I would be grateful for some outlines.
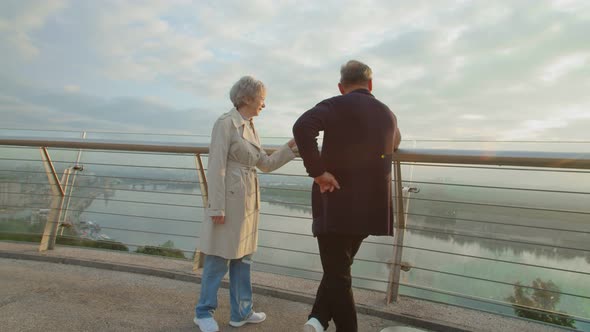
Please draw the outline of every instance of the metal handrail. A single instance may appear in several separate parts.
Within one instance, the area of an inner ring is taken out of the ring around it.
[[[107,150],[126,151],[158,152],[165,153],[202,154],[208,153],[208,146],[204,144],[174,143],[176,144],[138,141],[108,140],[80,139],[66,138],[42,138],[20,137],[0,137],[0,145],[24,146],[31,147],[44,147],[74,149]]]
[[[521,166],[551,168],[559,168],[590,169],[590,153],[558,152],[546,152],[512,151],[472,150],[423,149],[403,149],[393,154],[393,160],[403,162],[447,163],[448,164],[466,164],[510,166]]]
[[[502,166],[502,168],[498,168],[498,166],[489,165],[462,165],[456,164],[434,163],[403,162],[401,162],[401,166],[410,166],[448,168],[461,168],[481,170],[491,170],[514,171],[522,171],[524,170],[528,172],[544,172],[567,173],[580,173],[585,174],[590,173],[587,169],[570,169],[550,168],[546,168],[538,167],[540,168],[517,166]]]
[[[520,166],[550,168],[590,169],[590,153],[558,152],[503,151],[483,150],[418,149],[401,149],[392,155],[394,161],[456,164]],[[68,138],[50,138],[8,137],[0,137],[0,145],[36,147],[44,147],[78,149],[107,150],[194,154],[208,154],[208,144],[168,143],[133,141],[80,139]],[[277,149],[277,145],[264,146],[266,151],[270,153]]]

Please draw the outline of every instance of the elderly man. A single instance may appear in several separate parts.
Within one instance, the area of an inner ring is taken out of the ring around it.
[[[324,273],[309,320],[304,326],[305,331],[318,332],[328,328],[328,321],[333,320],[338,332],[357,331],[357,320],[354,300],[351,287],[351,264],[363,240],[370,235],[393,236],[393,215],[391,183],[392,154],[398,147],[401,140],[396,118],[389,108],[372,95],[372,71],[366,64],[352,60],[341,67],[341,78],[338,86],[342,95],[324,100],[298,118],[293,128],[294,137],[308,174],[314,178],[312,193],[313,222],[312,231],[317,240]],[[320,155],[316,139],[321,130],[325,133]]]

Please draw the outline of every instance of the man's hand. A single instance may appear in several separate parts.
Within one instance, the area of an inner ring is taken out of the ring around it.
[[[320,192],[323,193],[327,191],[332,192],[336,189],[340,189],[340,185],[332,174],[328,172],[324,172],[323,174],[319,176],[314,178],[314,182],[318,184],[320,187]]]
[[[224,224],[225,222],[225,217],[223,216],[212,216],[211,218],[214,224]]]

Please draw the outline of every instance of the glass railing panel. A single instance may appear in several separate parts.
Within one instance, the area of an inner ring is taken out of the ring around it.
[[[42,164],[39,148],[6,147],[2,146],[0,152],[0,237],[5,240],[36,242],[40,240],[48,215],[52,197],[47,194],[49,188],[48,179]]]
[[[409,213],[402,260],[411,266],[410,272],[402,272],[402,294],[415,297],[510,315],[519,315],[511,303],[518,300],[534,308],[563,312],[575,319],[576,328],[584,327],[590,315],[588,279],[590,275],[590,248],[586,240],[590,232],[590,219],[586,202],[590,188],[590,172],[578,170],[550,170],[516,167],[437,165],[423,165],[404,163],[402,167],[403,186],[420,190],[404,198]],[[77,172],[64,223],[72,226],[59,229],[62,237],[122,244],[117,248],[129,251],[149,252],[163,254],[180,251],[185,259],[191,259],[198,240],[201,223],[205,221],[194,155],[92,150],[83,152],[80,163],[85,169]],[[306,176],[301,159],[296,159],[270,175],[259,172],[261,203],[259,248],[255,258],[255,270],[319,280],[322,274],[316,239],[311,236],[311,179]],[[38,149],[2,147],[0,182],[28,182],[36,185],[21,190],[25,201],[39,205],[38,209],[48,209],[51,195]],[[354,286],[386,292],[394,239],[387,237],[369,237],[362,246],[353,265]],[[58,174],[75,164],[78,150],[49,149]],[[481,141],[451,146],[449,142],[416,142],[407,147],[428,148],[481,149]],[[573,143],[563,150],[553,143],[557,151],[582,151],[581,144]],[[506,150],[521,150],[522,146],[501,143]],[[529,302],[534,294],[549,301]],[[95,132],[94,139],[114,139]],[[18,191],[7,184],[3,192]],[[31,220],[33,212],[22,212]],[[535,294],[531,287],[543,288]],[[280,144],[287,140],[278,142],[263,142],[267,144]],[[203,155],[203,162],[207,168],[207,158]],[[8,211],[5,204],[1,213]],[[524,146],[532,152],[534,147]],[[499,143],[492,143],[495,150]]]
[[[81,236],[93,239],[103,239],[121,242],[132,252],[144,253],[148,250],[155,252],[173,252],[180,258],[192,258],[195,248],[200,223],[203,219],[203,207],[194,155],[124,152],[84,151],[81,162],[85,169],[80,174],[70,208],[72,216],[79,225]],[[146,249],[146,246],[166,248],[171,250],[154,249]]]
[[[448,303],[508,314],[532,317],[537,314],[546,316],[546,311],[562,312],[572,317],[559,321],[565,324],[574,318],[576,326],[584,326],[590,315],[590,288],[586,287],[590,274],[590,245],[587,239],[590,234],[590,212],[587,202],[590,191],[590,172],[577,170],[549,170],[512,167],[475,167],[444,165],[440,167],[420,164],[413,167],[411,179],[405,177],[405,185],[419,188],[419,192],[410,194],[406,199],[409,209],[403,259],[413,266],[411,272],[402,272],[405,283],[412,287],[403,287],[403,294]],[[540,310],[527,312],[513,306],[514,301]]]

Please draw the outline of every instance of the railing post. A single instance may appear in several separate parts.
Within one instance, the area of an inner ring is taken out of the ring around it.
[[[395,191],[395,204],[397,224],[394,235],[393,254],[393,261],[390,268],[389,281],[386,300],[388,304],[392,302],[397,302],[399,295],[399,290],[401,274],[403,244],[405,229],[405,217],[403,199],[403,192],[401,170],[401,162],[397,161],[394,161]]]
[[[39,247],[39,251],[51,250],[54,248],[57,234],[57,230],[65,195],[64,189],[61,184],[49,155],[47,148],[43,147],[40,150],[44,166],[52,192],[52,197],[51,204],[44,230]]]
[[[63,209],[67,207],[63,206],[66,201],[66,197],[70,198],[70,194],[67,189],[70,175],[73,169],[69,168],[65,168],[60,184],[64,190],[60,199],[59,208],[57,212],[57,216],[55,224],[53,227],[55,227],[55,233],[50,238],[48,249],[54,249],[56,243],[57,233],[60,226],[62,226],[62,213],[65,220],[65,212],[67,212]]]
[[[67,184],[64,187],[67,198],[66,204],[64,210],[63,222],[67,222],[67,218],[69,211],[69,207],[71,199],[72,192],[73,192],[76,179],[77,172],[74,172],[71,183],[69,186],[69,191]],[[82,150],[81,148],[78,152],[75,164],[73,170],[81,170],[84,168],[79,165],[81,157]],[[85,139],[87,134],[84,130],[81,135],[81,139]],[[61,227],[61,235],[63,235],[64,227]],[[70,224],[69,227],[74,226]]]
[[[201,154],[195,154],[196,159],[197,173],[200,186],[201,195],[204,209],[206,209],[208,204],[208,189],[206,177],[201,156]],[[193,271],[197,271],[198,269],[203,267],[205,254],[196,249],[194,254],[194,258]],[[202,222],[207,222],[206,218],[206,214],[204,210],[205,220]]]

